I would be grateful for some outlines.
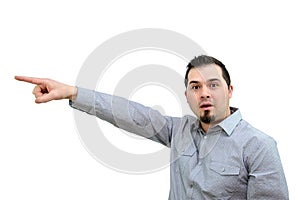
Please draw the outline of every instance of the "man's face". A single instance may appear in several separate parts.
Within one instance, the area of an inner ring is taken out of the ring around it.
[[[196,116],[200,119],[201,123],[209,125],[213,125],[220,122],[225,118],[230,115],[229,100],[232,95],[232,86],[228,87],[225,80],[222,76],[222,71],[219,66],[214,64],[193,68],[189,71],[188,78],[188,82],[187,87],[185,93],[188,103],[190,107]]]

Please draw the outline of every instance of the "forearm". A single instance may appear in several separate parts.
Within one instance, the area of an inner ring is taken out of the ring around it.
[[[78,88],[76,98],[75,100],[70,101],[70,105],[74,108],[95,116],[106,121],[107,121],[115,126],[125,130],[156,141],[168,146],[169,146],[172,124],[172,118],[162,116],[159,112],[135,102],[133,102],[121,97],[105,94],[81,88]]]

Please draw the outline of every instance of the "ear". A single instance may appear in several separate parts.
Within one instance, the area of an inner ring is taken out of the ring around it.
[[[231,84],[229,87],[228,95],[229,93],[228,97],[231,98],[232,96],[233,90],[233,86]]]
[[[186,100],[188,103],[187,93],[186,89],[184,93],[185,94]]]

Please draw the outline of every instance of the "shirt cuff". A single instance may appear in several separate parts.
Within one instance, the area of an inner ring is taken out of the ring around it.
[[[77,87],[77,96],[75,100],[69,100],[69,105],[73,108],[83,111],[88,113],[93,114],[95,113],[95,91],[83,88]]]

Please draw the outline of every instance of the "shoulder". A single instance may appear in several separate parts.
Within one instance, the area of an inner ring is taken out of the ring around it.
[[[173,117],[167,116],[164,117],[169,118],[174,122],[174,123],[179,125],[179,124],[183,125],[181,124],[190,124],[190,125],[199,123],[197,118],[191,115],[185,115],[181,117],[177,117],[171,116]]]
[[[199,125],[199,120],[194,116],[188,115],[184,115],[184,116],[180,118],[180,122],[182,122],[179,124],[191,127],[198,127]]]
[[[256,128],[246,121],[242,119],[235,133],[234,132],[235,138],[236,136],[241,144],[242,142],[244,150],[252,152],[261,149],[259,150],[266,149],[264,150],[276,148],[276,142],[273,137],[272,137],[264,132]]]
[[[251,145],[252,146],[263,146],[267,147],[268,146],[272,146],[276,145],[276,142],[273,137],[251,125],[251,124],[244,120],[241,120],[237,127],[232,136],[238,140],[239,140],[240,143],[242,143],[247,146]]]
[[[195,122],[199,120],[194,116],[190,115],[184,115],[184,116],[180,118],[183,120],[190,121],[191,122]]]
[[[178,135],[186,134],[186,132],[191,132],[192,129],[197,129],[199,126],[199,121],[196,117],[189,115],[185,115],[181,117],[171,117],[172,122],[173,126],[172,128],[174,133],[177,135],[180,134]]]

